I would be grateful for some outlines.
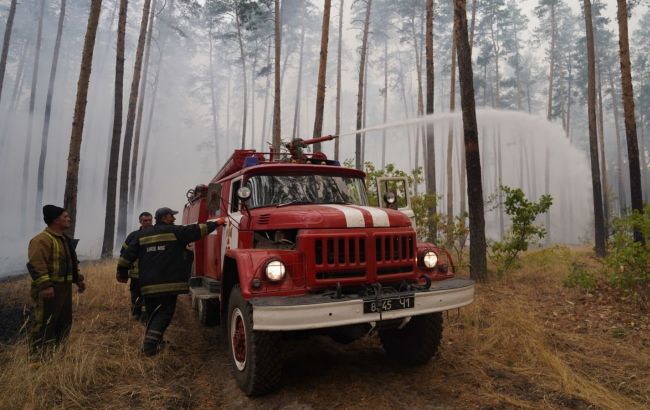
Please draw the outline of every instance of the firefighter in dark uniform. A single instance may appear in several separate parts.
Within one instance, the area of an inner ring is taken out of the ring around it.
[[[75,283],[80,293],[85,290],[84,278],[79,272],[77,255],[75,250],[77,241],[67,236],[64,231],[71,226],[71,218],[65,209],[52,205],[44,205],[43,210],[43,215],[47,228],[30,240],[28,251],[28,260],[27,267],[32,279],[31,290],[31,296],[35,304],[33,325],[30,336],[30,349],[32,353],[38,353],[42,348],[61,343],[69,334],[72,323],[72,283]]]
[[[178,294],[188,293],[192,259],[192,254],[185,249],[188,244],[200,239],[224,223],[223,217],[206,223],[181,226],[174,225],[176,211],[165,207],[157,210],[155,214],[156,223],[152,228],[139,231],[132,240],[118,262],[116,277],[119,282],[126,283],[129,269],[136,259],[139,263],[139,275],[140,287],[148,317],[148,321],[142,351],[147,356],[156,355],[163,340],[163,335],[171,321],[175,310]]]
[[[143,299],[140,291],[139,276],[138,263],[136,259],[129,271],[130,284],[129,287],[131,298],[131,315],[133,319],[140,320],[145,320],[144,308]],[[141,230],[151,227],[153,218],[150,212],[142,212],[139,217],[140,228],[137,230],[130,233],[121,248],[120,255],[123,255],[129,244]]]

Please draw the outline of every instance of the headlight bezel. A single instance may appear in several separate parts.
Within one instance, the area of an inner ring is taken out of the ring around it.
[[[264,272],[267,279],[272,282],[279,282],[283,280],[286,276],[287,270],[286,265],[279,259],[272,259],[267,261],[264,268]]]
[[[421,258],[418,258],[421,260],[422,266],[428,269],[434,269],[437,265],[440,258],[436,252],[432,249],[425,249],[421,254]]]

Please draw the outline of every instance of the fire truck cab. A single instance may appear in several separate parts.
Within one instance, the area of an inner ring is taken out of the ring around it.
[[[454,277],[454,264],[448,252],[434,244],[418,242],[408,201],[408,186],[402,189],[406,199],[397,205],[394,191],[401,181],[388,179],[378,182],[380,207],[369,207],[363,172],[327,159],[322,153],[304,154],[301,149],[311,141],[295,140],[287,146],[289,154],[260,153],[253,150],[237,150],[208,185],[199,185],[188,192],[188,201],[183,210],[183,224],[198,223],[224,216],[226,224],[193,245],[194,263],[190,285],[192,301],[202,324],[221,326],[227,343],[232,371],[240,388],[248,395],[260,395],[276,389],[281,381],[281,347],[283,338],[306,334],[325,334],[340,342],[349,342],[376,330],[386,353],[400,363],[416,365],[427,362],[436,352],[442,336],[442,312],[468,305],[473,301],[474,285],[472,281]]]

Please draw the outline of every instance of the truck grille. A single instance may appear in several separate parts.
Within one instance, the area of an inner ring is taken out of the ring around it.
[[[306,254],[307,270],[313,272],[314,284],[349,280],[354,281],[364,280],[373,281],[388,275],[403,275],[413,273],[416,249],[415,242],[415,235],[412,231],[396,232],[392,229],[379,232],[365,232],[353,233],[342,231],[337,231],[326,234],[322,231],[315,231],[299,234],[299,248]]]

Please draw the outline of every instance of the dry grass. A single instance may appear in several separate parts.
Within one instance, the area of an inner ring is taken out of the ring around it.
[[[114,281],[113,265],[95,264],[84,266],[89,288],[85,294],[75,297],[75,322],[69,343],[46,360],[29,360],[24,337],[1,346],[0,409],[8,408],[285,408],[300,409],[334,407],[357,408],[598,408],[623,409],[650,408],[650,325],[647,315],[605,288],[590,294],[562,287],[568,258],[596,268],[598,264],[586,250],[552,249],[525,255],[523,268],[501,281],[478,286],[476,303],[447,315],[445,333],[439,356],[425,366],[413,369],[397,366],[385,358],[375,336],[342,346],[322,337],[285,343],[283,391],[253,400],[242,395],[230,375],[224,347],[217,337],[218,328],[200,328],[184,297],[167,334],[171,346],[155,359],[139,356],[143,327],[128,318],[128,287]],[[27,302],[28,279],[0,284],[0,298],[3,308],[14,305],[14,312]]]

